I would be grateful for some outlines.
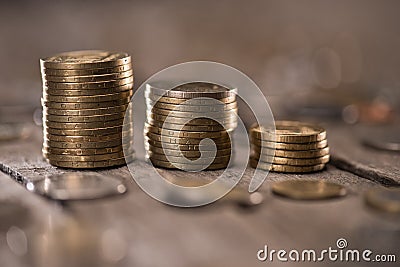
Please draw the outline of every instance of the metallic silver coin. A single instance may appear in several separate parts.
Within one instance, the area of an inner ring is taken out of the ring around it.
[[[128,190],[121,180],[114,177],[110,177],[94,173],[82,173],[72,172],[57,175],[53,175],[41,180],[27,183],[26,188],[30,191],[40,194],[55,200],[85,200],[96,199],[125,193]]]

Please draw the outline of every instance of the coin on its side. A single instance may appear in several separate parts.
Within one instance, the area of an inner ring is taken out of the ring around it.
[[[46,154],[62,155],[81,156],[99,155],[106,154],[112,154],[116,152],[120,152],[124,150],[128,150],[132,148],[130,146],[118,145],[120,146],[102,148],[88,149],[70,149],[56,148],[44,146],[41,151]]]
[[[226,87],[215,84],[203,82],[191,82],[193,83],[188,83],[180,85],[170,90],[155,87],[148,84],[146,90],[151,93],[158,96],[162,96],[174,98],[189,99],[194,98],[205,97],[218,99],[230,97],[235,97],[237,93],[237,89],[229,89]]]
[[[152,101],[160,102],[170,104],[179,104],[207,106],[219,104],[227,104],[236,102],[236,96],[231,96],[223,98],[217,99],[213,99],[201,98],[189,99],[179,98],[160,96],[162,97],[153,94],[147,91],[145,91],[145,95],[146,99],[150,99]]]
[[[283,165],[260,162],[255,159],[251,158],[249,162],[251,167],[260,169],[264,170],[268,170],[274,172],[295,173],[304,173],[320,171],[324,169],[325,168],[325,164],[321,164],[309,166],[299,166]]]
[[[124,165],[128,164],[134,160],[135,158],[134,154],[133,154],[129,157],[123,157],[116,159],[112,159],[101,161],[91,161],[93,162],[85,161],[76,161],[78,162],[70,161],[63,161],[48,159],[46,159],[50,164],[58,167],[69,168],[81,169],[98,168],[104,168],[115,167]]]
[[[123,117],[122,119],[100,122],[95,122],[75,123],[64,123],[60,122],[44,121],[43,125],[46,127],[61,129],[89,129],[104,128],[116,126],[123,126],[123,121],[124,123]]]
[[[43,107],[43,113],[50,114],[48,115],[69,116],[93,116],[102,115],[113,114],[123,112],[127,112],[128,110],[128,105],[122,105],[120,106],[110,107],[106,108],[92,109],[70,110],[53,109],[45,107]]]
[[[229,156],[225,156],[209,158],[204,158],[204,157],[196,159],[190,158],[171,156],[166,157],[165,155],[161,154],[154,153],[147,151],[146,155],[146,159],[147,158],[153,161],[157,161],[161,160],[161,161],[177,163],[182,164],[186,163],[187,161],[191,161],[191,162],[187,164],[200,165],[206,164],[211,161],[212,164],[219,164],[228,163],[231,157]]]
[[[96,75],[74,76],[57,76],[47,75],[44,73],[41,78],[45,81],[57,82],[66,83],[71,83],[92,82],[100,82],[105,81],[116,80],[133,76],[133,70],[132,69],[122,72],[117,72],[104,74]]]
[[[345,196],[347,192],[344,186],[335,183],[329,182],[322,180],[288,180],[284,181],[276,182],[272,185],[272,192],[278,195],[297,200],[319,200],[340,197]]]
[[[113,67],[103,68],[81,69],[56,69],[46,68],[42,67],[41,69],[42,75],[49,76],[65,77],[78,76],[102,75],[106,75],[112,73],[119,73],[128,71],[132,70],[132,65],[129,61],[129,63]]]
[[[41,102],[43,107],[51,108],[52,109],[71,110],[92,109],[103,108],[107,108],[117,106],[125,105],[129,104],[130,100],[130,96],[126,98],[121,99],[105,102],[101,102],[79,103],[73,103],[57,102],[53,102],[45,101],[42,97]]]
[[[145,145],[149,145],[161,148],[170,149],[178,149],[182,151],[197,151],[201,150],[206,151],[214,151],[215,147],[214,146],[199,144],[172,144],[153,140],[145,136],[144,139],[145,141]],[[232,144],[231,142],[227,142],[225,143],[214,143],[217,148],[217,150],[224,149],[228,149],[232,148]]]
[[[216,152],[212,151],[203,151],[202,154],[199,150],[197,151],[190,150],[188,151],[176,149],[172,149],[162,148],[150,145],[147,142],[145,145],[146,150],[153,153],[162,154],[172,156],[180,157],[182,156],[191,159],[191,158],[196,159],[202,156],[205,157],[212,157],[215,153],[217,157],[226,156],[231,155],[232,151],[229,147],[229,149],[218,149]]]
[[[146,123],[149,125],[160,128],[173,130],[182,131],[190,131],[213,132],[228,131],[232,131],[236,128],[237,124],[238,123],[226,124],[222,125],[217,123],[214,125],[200,125],[184,124],[170,123],[162,122],[148,118],[147,117]]]
[[[237,124],[237,119],[236,117],[232,117],[224,118],[216,120],[217,118],[213,119],[209,118],[196,118],[192,119],[188,118],[181,118],[173,116],[172,115],[168,116],[159,115],[152,113],[147,118],[148,121],[155,120],[161,122],[165,122],[167,118],[169,118],[167,123],[170,123],[186,125],[213,125],[211,126],[218,125],[224,125]]]
[[[80,90],[84,89],[88,90],[93,89],[105,89],[115,87],[117,87],[128,84],[133,84],[134,80],[133,76],[129,76],[131,77],[124,78],[117,80],[112,80],[100,82],[92,82],[70,83],[65,83],[46,81],[42,84],[44,89],[50,88],[48,89],[61,90],[73,90],[75,89]]]
[[[171,137],[188,138],[198,138],[202,139],[207,138],[229,138],[230,131],[217,131],[213,132],[193,131],[180,131],[174,130],[164,129],[157,127],[155,127],[146,123],[144,128],[145,132],[149,132],[161,135],[162,133],[167,136]]]
[[[216,103],[212,105],[200,105],[178,104],[170,104],[163,102],[156,102],[149,100],[151,99],[146,99],[146,105],[148,109],[151,107],[160,109],[165,110],[170,110],[186,112],[222,112],[237,109],[238,107],[236,102],[234,102],[226,104],[220,103]]]
[[[43,146],[50,147],[58,148],[71,149],[82,149],[91,148],[95,149],[100,148],[113,147],[123,145],[130,145],[128,144],[123,143],[121,139],[116,139],[103,141],[93,142],[78,142],[80,141],[72,142],[53,141],[45,139],[44,138]]]
[[[131,84],[127,84],[116,87],[100,89],[76,89],[72,90],[64,89],[56,89],[46,88],[48,87],[43,88],[43,95],[62,96],[73,97],[82,96],[80,97],[89,96],[104,95],[108,94],[125,93],[131,91],[133,87],[133,83],[129,83]]]
[[[125,115],[125,112],[121,113],[109,114],[102,115],[88,116],[65,116],[53,115],[49,115],[45,113],[44,112],[43,117],[46,121],[57,122],[75,122],[79,123],[88,122],[96,122],[111,121],[121,119],[123,119]],[[130,113],[128,116],[132,116]]]
[[[180,118],[215,118],[228,119],[234,117],[238,116],[237,115],[238,110],[234,109],[229,111],[211,112],[187,112],[179,111],[165,110],[153,107],[152,109],[148,109],[146,110],[146,114],[151,117],[151,114],[155,114],[165,116],[172,116]]]
[[[172,163],[164,161],[160,161],[148,159],[155,167],[158,167],[170,169],[178,169],[188,171],[198,171],[199,165],[188,164]],[[206,170],[212,170],[225,169],[227,166],[227,164],[212,164],[205,169]]]
[[[285,165],[296,166],[312,166],[320,164],[325,164],[329,162],[330,156],[328,155],[316,158],[310,158],[302,159],[292,158],[276,157],[278,156],[271,157],[271,155],[260,155],[262,156],[255,154],[252,155],[253,158],[262,162],[267,162],[271,160],[273,157],[273,164]]]
[[[133,132],[129,131],[123,131],[118,133],[105,135],[90,135],[86,136],[72,135],[56,135],[50,134],[45,131],[44,134],[44,139],[51,141],[62,142],[98,142],[111,140],[120,139],[125,136],[129,136],[133,134]]]
[[[156,134],[150,132],[146,132],[145,135],[146,136],[155,141],[162,142],[164,142],[172,144],[182,144],[193,145],[197,145],[205,138],[191,138],[181,137],[183,138],[177,137],[172,137],[164,136]],[[212,138],[213,142],[218,143],[226,143],[230,142],[230,140],[229,135],[228,137]]]
[[[316,158],[324,156],[329,155],[329,147],[321,148],[323,149],[303,150],[291,150],[271,149],[267,147],[266,146],[262,152],[266,155],[274,155],[278,157],[290,158],[303,159],[312,158]],[[252,149],[255,153],[260,154],[261,152],[261,147],[254,145],[252,145]]]
[[[250,135],[258,139],[278,142],[287,143],[304,143],[317,142],[326,139],[326,130],[323,128],[316,125],[294,121],[275,121],[275,134],[267,128],[262,127],[258,126],[253,126],[250,130]]]
[[[123,151],[119,151],[112,153],[105,154],[87,155],[81,155],[77,156],[69,155],[65,155],[49,153],[45,151],[43,151],[43,156],[48,159],[52,160],[63,161],[73,161],[71,162],[86,161],[90,162],[95,161],[101,161],[120,158],[124,157],[124,153]]]
[[[308,150],[321,149],[327,147],[328,145],[327,139],[316,142],[304,143],[305,144],[293,143],[285,143],[260,140],[256,138],[251,138],[251,143],[256,146],[255,147],[256,150],[261,150],[258,148],[262,146],[265,147],[273,148],[281,150],[300,151]]]
[[[400,188],[373,188],[366,192],[364,196],[365,203],[369,206],[376,209],[384,212],[400,214]]]
[[[64,136],[101,136],[120,133],[123,131],[128,132],[132,132],[133,134],[133,126],[132,124],[128,125],[129,124],[122,126],[122,125],[110,127],[103,128],[85,129],[66,129],[48,128],[50,127],[45,128],[46,135],[47,134],[57,135]]]
[[[56,102],[63,103],[61,102],[72,103],[80,103],[103,102],[107,102],[129,98],[133,95],[133,91],[123,91],[125,92],[120,92],[112,94],[99,95],[81,96],[70,96],[48,95],[43,95],[44,102],[45,101],[52,102]]]

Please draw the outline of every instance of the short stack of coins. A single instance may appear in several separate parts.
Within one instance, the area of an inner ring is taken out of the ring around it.
[[[124,115],[131,116],[130,111],[126,112],[133,92],[133,73],[131,61],[131,57],[125,53],[91,50],[62,53],[51,57],[44,58],[40,60],[43,88],[42,104],[43,112],[43,125],[44,139],[42,151],[44,157],[51,165],[67,168],[98,168],[122,165],[133,157],[133,151],[124,158],[124,150],[131,151],[132,144],[122,144],[122,135],[133,133],[132,125],[123,128]]]
[[[276,121],[275,124],[276,129],[275,134],[266,127],[254,126],[250,128],[250,136],[252,148],[250,162],[250,166],[275,172],[296,173],[302,173],[318,171],[322,170],[329,161],[330,157],[326,131],[324,128],[312,124],[293,121]]]
[[[237,90],[209,83],[195,82],[181,85],[169,90],[162,89],[147,85],[145,93],[146,103],[146,120],[144,133],[145,139],[146,157],[154,166],[165,168],[187,170],[195,169],[195,165],[211,161],[206,170],[224,169],[229,165],[232,149],[232,142],[230,135],[237,126],[237,107],[236,96]],[[199,142],[207,138],[212,139],[215,146]]]

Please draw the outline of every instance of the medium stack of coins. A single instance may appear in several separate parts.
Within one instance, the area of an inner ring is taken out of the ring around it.
[[[328,146],[325,129],[316,125],[292,121],[276,121],[275,124],[276,129],[274,134],[265,127],[253,126],[250,130],[250,135],[252,147],[250,162],[250,166],[272,171],[276,172],[299,173],[312,172],[322,170],[330,159]]]
[[[157,167],[186,170],[195,170],[198,165],[212,163],[205,169],[210,170],[226,168],[230,160],[232,149],[230,134],[237,126],[237,107],[236,96],[237,90],[209,83],[196,82],[181,85],[168,91],[148,85],[145,92],[147,110],[146,111],[147,116],[144,133],[145,139],[146,157]],[[215,145],[208,143],[199,143],[206,138],[212,139]]]
[[[126,112],[131,97],[133,93],[133,71],[131,65],[131,57],[125,53],[115,53],[104,51],[91,50],[63,53],[40,60],[43,85],[43,94],[42,98],[44,135],[43,155],[49,163],[55,166],[69,168],[95,168],[116,166],[124,164],[133,157],[133,151],[125,159],[123,149],[130,148],[131,144],[122,144],[122,136],[126,134],[133,134],[132,125],[123,128],[124,115],[131,116],[130,112]]]

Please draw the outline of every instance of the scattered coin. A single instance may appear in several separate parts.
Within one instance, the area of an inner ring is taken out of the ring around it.
[[[44,137],[42,153],[49,163],[58,167],[71,168],[99,168],[117,166],[125,164],[124,152],[130,153],[134,156],[131,143],[121,143],[124,136],[133,136],[132,123],[124,125],[124,117],[131,121],[133,110],[127,110],[132,95],[134,76],[131,64],[131,58],[128,54],[94,50],[63,53],[40,60],[43,84],[43,97],[42,97]]]
[[[368,191],[364,196],[365,201],[367,205],[378,210],[385,212],[392,213],[396,213],[400,214],[400,188],[373,188]]]
[[[345,196],[347,192],[345,188],[341,185],[335,183],[329,182],[322,180],[287,180],[285,181],[275,182],[272,186],[273,193],[289,198],[299,200],[319,200],[340,197]]]
[[[363,140],[363,144],[366,146],[379,150],[396,152],[400,152],[400,138],[398,135],[397,138],[399,140],[394,140],[395,138],[384,140],[377,138],[365,137]]]
[[[59,174],[50,176],[44,179],[33,182],[29,182],[26,186],[28,190],[45,196],[52,199],[65,201],[70,200],[85,200],[96,199],[125,193],[128,190],[121,180],[114,177],[110,177],[94,173],[81,173],[73,172],[71,173]]]

